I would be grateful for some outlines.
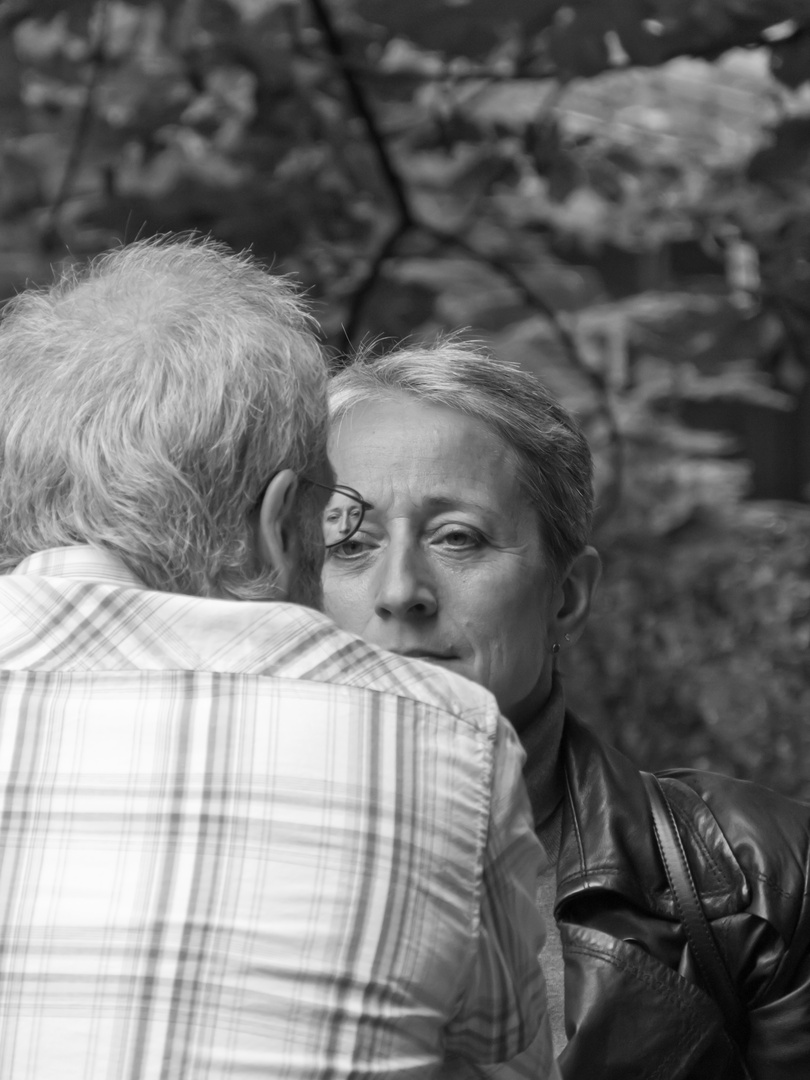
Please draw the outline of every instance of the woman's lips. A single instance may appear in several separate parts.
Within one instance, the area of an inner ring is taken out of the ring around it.
[[[424,649],[409,649],[405,650],[395,649],[394,651],[404,657],[425,660],[441,661],[456,660],[460,658],[455,653],[433,651]]]

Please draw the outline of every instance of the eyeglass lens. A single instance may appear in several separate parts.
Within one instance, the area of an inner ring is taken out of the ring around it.
[[[327,547],[339,544],[350,538],[359,528],[362,522],[364,509],[363,504],[353,497],[341,491],[335,491],[329,501],[324,511],[323,518],[324,542]]]

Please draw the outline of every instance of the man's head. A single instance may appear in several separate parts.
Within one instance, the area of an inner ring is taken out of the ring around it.
[[[288,280],[268,274],[253,258],[202,239],[142,241],[100,257],[82,271],[68,273],[47,290],[29,290],[9,302],[0,329],[0,572],[7,572],[28,555],[49,548],[89,543],[114,552],[146,585],[159,590],[243,599],[316,599],[322,546],[318,489],[296,481],[302,475],[326,479],[326,365],[304,307]]]

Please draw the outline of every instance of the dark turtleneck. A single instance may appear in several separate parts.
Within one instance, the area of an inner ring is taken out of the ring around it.
[[[537,834],[552,861],[556,862],[559,853],[561,812],[564,784],[560,755],[565,713],[565,701],[561,675],[555,673],[550,694],[537,716],[518,733],[527,755],[524,772]]]
[[[541,956],[546,980],[550,1023],[556,1056],[566,1045],[564,1018],[564,965],[561,940],[554,916],[554,905],[556,897],[556,865],[560,850],[564,781],[560,752],[565,712],[564,696],[561,677],[555,672],[550,695],[534,720],[525,726],[519,734],[527,755],[524,772],[533,814],[536,833],[548,856],[550,865],[538,882],[537,903],[546,924],[547,940]]]

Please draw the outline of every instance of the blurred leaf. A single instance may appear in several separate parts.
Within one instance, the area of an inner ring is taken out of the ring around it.
[[[0,218],[14,217],[37,205],[41,201],[40,174],[34,162],[30,161],[12,145],[7,145],[5,149],[0,149]]]
[[[800,358],[805,357],[810,366],[810,344],[804,329],[804,323],[810,324],[810,213],[805,216],[796,217],[785,224],[761,252],[760,261],[761,274],[769,296],[773,299],[788,304],[799,319],[796,336],[805,348]]]
[[[576,191],[580,193],[582,189],[583,171],[581,165],[575,156],[565,152],[560,152],[551,163],[547,173],[548,185],[547,191],[549,200],[553,203],[563,203]]]
[[[73,28],[84,28],[98,6],[98,0],[36,0],[28,5],[28,9],[39,20],[44,21],[57,17],[64,18],[65,24]]]
[[[810,776],[806,769],[810,747],[806,717],[810,702],[810,686],[806,678],[806,652],[810,629],[810,520],[807,509],[782,504],[740,505],[737,499],[741,478],[739,466],[730,461],[723,468],[701,460],[673,461],[670,454],[654,456],[649,446],[632,449],[631,473],[634,483],[624,513],[599,540],[607,564],[591,627],[582,641],[566,659],[567,688],[575,708],[590,719],[603,735],[647,769],[683,765],[708,768],[763,782],[785,793],[810,800]],[[650,520],[649,508],[691,503],[697,511],[687,515],[681,529],[654,534],[660,522]]]
[[[794,187],[806,187],[810,172],[810,118],[799,116],[785,118],[771,133],[771,143],[752,157],[748,167],[748,177],[754,182],[767,185],[789,197]]]
[[[10,37],[0,34],[0,129],[7,135],[19,130],[24,126],[25,112],[21,99],[20,66],[13,41]]]
[[[611,66],[610,54],[605,34],[609,26],[602,10],[594,5],[583,9],[567,8],[562,10],[571,11],[571,18],[553,28],[549,36],[549,55],[559,76],[566,80],[577,76],[588,77],[598,74]]]
[[[502,43],[507,34],[517,32],[518,37],[537,32],[547,25],[564,0],[499,0],[495,19],[491,0],[408,0],[407,4],[399,0],[355,0],[355,7],[359,14],[370,22],[384,27],[387,33],[404,36],[428,49],[481,59]]]
[[[770,64],[773,74],[784,84],[795,89],[810,79],[810,32],[795,35],[790,40],[773,45],[771,49],[771,59]]]
[[[190,85],[178,72],[158,70],[147,75],[139,64],[127,63],[105,73],[95,98],[97,115],[109,126],[129,133],[146,135],[171,122],[178,120],[194,94]]]

